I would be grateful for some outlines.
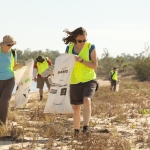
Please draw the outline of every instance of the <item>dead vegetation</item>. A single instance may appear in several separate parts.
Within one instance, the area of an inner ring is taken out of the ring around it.
[[[109,86],[101,87],[99,89],[96,93],[92,102],[92,116],[90,124],[91,135],[86,136],[81,132],[78,138],[73,138],[73,123],[72,114],[64,115],[44,114],[43,112],[46,101],[46,97],[42,102],[38,102],[38,92],[36,96],[31,98],[25,107],[25,108],[13,110],[9,110],[8,121],[7,126],[0,126],[0,141],[4,142],[7,141],[11,141],[11,144],[9,146],[9,150],[36,150],[40,149],[47,150],[110,150],[128,150],[141,149],[148,150],[150,147],[150,135],[149,131],[150,125],[150,86],[149,82],[138,82],[134,80],[130,79],[121,79],[120,87],[120,91],[115,93],[109,90]],[[9,108],[11,108],[13,101],[12,101]]]

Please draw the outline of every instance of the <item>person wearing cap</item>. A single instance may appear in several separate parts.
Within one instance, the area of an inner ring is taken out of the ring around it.
[[[110,73],[110,84],[111,82],[110,90],[115,92],[116,91],[116,87],[118,79],[118,72],[116,67],[113,67],[113,68]]]
[[[11,97],[13,89],[15,84],[14,73],[14,68],[19,68],[23,66],[22,64],[18,64],[17,61],[17,54],[15,51],[15,56],[12,52],[12,46],[16,44],[16,42],[13,37],[9,35],[5,35],[2,42],[0,42],[0,124],[6,124],[7,115],[8,113],[9,101]]]
[[[50,89],[50,84],[48,79],[49,75],[46,77],[42,77],[41,74],[43,72],[47,69],[52,65],[52,63],[46,56],[46,58],[43,56],[39,55],[36,59],[35,64],[34,62],[33,77],[35,82],[37,82],[37,88],[39,88],[40,102],[43,98],[43,90],[44,84],[45,82],[48,88],[49,91]]]

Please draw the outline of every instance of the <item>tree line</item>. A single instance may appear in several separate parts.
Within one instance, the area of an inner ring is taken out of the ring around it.
[[[97,58],[98,60],[98,67],[96,71],[97,76],[101,76],[106,78],[106,80],[109,76],[109,74],[113,67],[117,67],[118,69],[119,74],[122,74],[123,76],[130,75],[134,75],[134,78],[138,79],[140,81],[149,81],[150,79],[150,60],[149,45],[147,44],[144,51],[143,51],[139,54],[135,54],[132,56],[128,54],[122,53],[122,54],[115,57],[110,56],[108,49],[103,49],[103,53],[101,56],[101,58]],[[21,50],[16,49],[17,53],[18,62],[21,63],[29,59],[34,59],[34,60],[40,55],[42,55],[49,58],[52,62],[53,64],[55,63],[55,59],[62,54],[57,50],[52,50],[46,49],[45,51],[39,50],[32,51],[31,49],[27,49],[23,51]]]

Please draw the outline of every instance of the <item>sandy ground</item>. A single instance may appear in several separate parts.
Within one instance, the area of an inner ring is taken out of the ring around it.
[[[117,125],[116,123],[115,128],[117,129],[117,134],[120,134],[127,138],[132,137],[131,139],[136,138],[138,134],[139,136],[144,134],[144,133],[148,131],[144,131],[146,130],[141,128],[141,123],[144,123],[146,121],[150,122],[150,116],[148,115],[146,115],[141,118],[132,119],[128,119],[129,123],[129,125],[128,126],[123,124],[121,125]],[[106,128],[111,130],[113,127],[110,122],[111,118],[107,119],[107,117],[104,121],[104,119],[92,117],[91,119],[93,120],[97,120],[95,121],[99,123],[98,124],[95,128],[99,129]],[[13,143],[13,141],[5,140],[7,141],[0,140],[0,150],[9,150],[10,146],[14,145],[18,145],[18,143]],[[110,82],[109,81],[105,81],[100,79],[98,79],[98,81],[100,85],[100,87],[105,86],[110,86]],[[38,97],[36,96],[40,93],[36,92],[32,92],[30,97],[33,98]],[[146,149],[146,148],[143,149],[140,145],[138,146],[140,150],[145,150],[149,150],[149,148]],[[37,147],[36,150],[38,150],[42,149],[41,147]],[[131,150],[137,150],[137,148],[131,148]],[[65,148],[64,146],[63,150],[67,150],[66,146]],[[137,127],[136,128],[132,127],[133,125]],[[14,95],[13,94],[12,99],[14,99]],[[28,144],[28,143],[29,142],[25,143]],[[21,143],[20,144],[21,146]]]
[[[21,143],[16,143],[12,141],[6,140],[0,140],[0,150],[8,150],[11,148],[9,147],[20,145],[21,147]],[[102,86],[109,86],[110,84],[110,82],[108,81],[104,81],[100,79],[98,79],[98,81],[101,87]],[[37,92],[34,92],[30,93],[30,99],[36,99],[34,98],[39,97],[39,93]],[[14,100],[15,96],[13,93],[11,100]],[[36,148],[36,150],[40,150],[42,148],[38,147],[40,148]],[[25,145],[26,143],[26,145],[30,143],[26,142]],[[66,149],[68,148],[63,148]]]

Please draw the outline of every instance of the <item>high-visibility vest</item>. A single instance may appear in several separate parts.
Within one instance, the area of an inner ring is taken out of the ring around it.
[[[112,79],[117,81],[118,79],[118,72],[116,71],[114,72],[113,70],[111,71]]]
[[[15,59],[14,57],[15,57],[12,52],[11,50],[11,70],[13,71]]]
[[[70,80],[70,84],[77,84],[81,82],[83,82],[83,83],[91,80],[96,79],[96,74],[94,70],[95,69],[90,68],[79,62],[76,62],[72,71],[71,77]],[[89,51],[91,47],[91,43],[86,42],[84,46],[78,55],[80,57],[84,60],[90,62],[92,61],[90,60],[89,59]],[[74,45],[74,43],[71,43],[69,46],[69,48],[68,53],[71,54],[72,54],[73,49]]]
[[[40,74],[44,71],[49,68],[49,65],[46,59],[45,58],[44,62],[40,63],[42,62],[37,62],[37,66],[38,74]]]

